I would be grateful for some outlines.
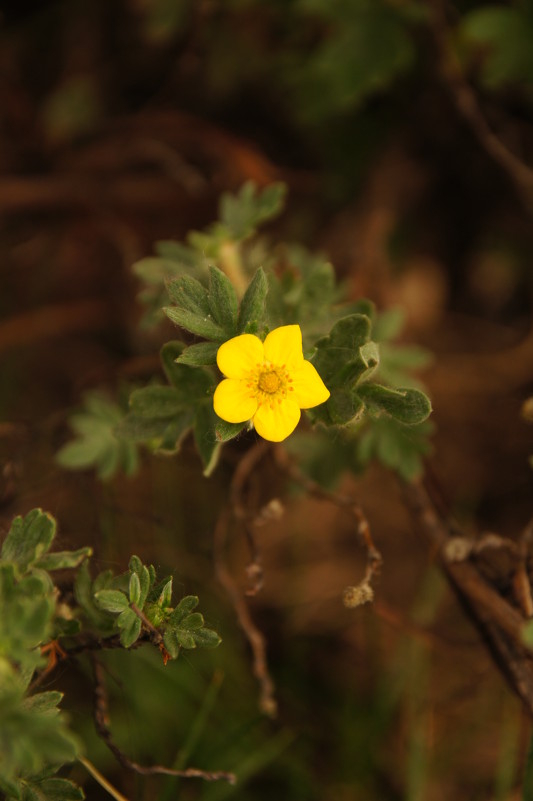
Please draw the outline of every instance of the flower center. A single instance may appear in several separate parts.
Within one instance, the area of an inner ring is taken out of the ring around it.
[[[274,371],[270,371],[266,372],[263,372],[259,375],[258,384],[259,389],[269,394],[273,394],[277,392],[280,387],[281,382],[278,374]]]

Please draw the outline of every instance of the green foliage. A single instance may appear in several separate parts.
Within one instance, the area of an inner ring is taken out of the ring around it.
[[[43,653],[53,655],[57,640],[61,641],[63,651],[76,653],[89,643],[101,647],[104,640],[117,639],[125,649],[138,642],[169,643],[164,659],[178,657],[181,648],[216,647],[220,642],[219,634],[205,627],[202,615],[192,610],[198,605],[198,597],[188,595],[172,607],[172,579],[158,582],[155,569],[142,563],[137,556],[131,556],[128,571],[118,576],[106,570],[92,581],[87,562],[93,551],[88,547],[72,551],[54,552],[50,550],[56,533],[56,523],[53,516],[35,508],[25,516],[15,518],[4,540],[0,554],[0,742],[0,791],[11,801],[73,801],[84,798],[83,791],[67,779],[55,776],[60,767],[77,759],[81,746],[58,707],[63,695],[57,691],[31,692],[32,677],[54,666],[53,660],[46,666]],[[72,592],[59,590],[51,573],[64,568],[77,571]]]
[[[220,377],[216,367],[216,355],[220,344],[244,332],[263,337],[275,327],[297,323],[301,328],[305,355],[314,365],[330,392],[329,400],[306,413],[312,422],[330,430],[332,449],[339,449],[339,438],[347,443],[345,468],[359,470],[375,457],[407,478],[420,473],[429,428],[420,426],[432,412],[429,400],[411,374],[429,361],[424,350],[395,343],[404,319],[397,309],[378,315],[369,300],[346,303],[329,260],[298,245],[285,245],[270,260],[268,270],[260,266],[252,273],[247,245],[258,225],[279,213],[285,188],[279,183],[258,192],[252,183],[246,183],[237,195],[223,194],[219,205],[220,220],[201,233],[192,231],[185,244],[158,243],[159,258],[141,261],[134,268],[151,286],[160,288],[148,298],[152,311],[164,280],[170,305],[163,306],[167,316],[185,332],[204,341],[166,343],[161,350],[161,359],[168,385],[150,384],[131,393],[128,413],[91,440],[91,431],[85,423],[85,438],[66,446],[60,454],[62,463],[75,468],[77,461],[64,459],[70,448],[84,448],[95,462],[94,451],[107,453],[109,440],[130,446],[141,442],[154,451],[177,453],[185,436],[191,432],[207,477],[218,462],[222,445],[244,432],[249,423],[229,424],[214,414],[212,397]],[[140,632],[128,609],[119,610],[119,623],[129,644]],[[379,3],[375,8],[362,0],[355,6],[366,21],[390,12]],[[332,6],[333,18],[343,4]]]
[[[286,188],[282,183],[270,185],[259,192],[253,182],[247,182],[236,196],[226,192],[221,196],[219,207],[219,220],[203,232],[193,231],[189,233],[186,244],[171,242],[158,242],[155,247],[156,256],[145,258],[132,265],[134,272],[144,285],[139,298],[147,308],[144,325],[154,325],[162,319],[163,309],[172,321],[197,335],[220,342],[224,340],[225,325],[220,326],[210,307],[212,300],[202,288],[210,282],[210,294],[222,291],[223,297],[215,302],[217,312],[222,314],[222,321],[232,326],[231,309],[236,306],[229,287],[218,286],[223,280],[212,268],[227,268],[230,255],[256,232],[257,228],[277,216],[281,211]],[[168,295],[175,306],[166,308]],[[229,295],[224,298],[224,291]]]
[[[118,404],[108,400],[102,393],[94,392],[87,395],[84,400],[84,411],[71,416],[69,424],[77,436],[74,440],[64,445],[56,455],[56,459],[61,466],[70,469],[80,469],[95,468],[99,477],[103,480],[110,480],[118,470],[123,470],[127,475],[131,475],[136,471],[138,464],[137,450],[132,442],[117,438],[114,430],[125,414]]]
[[[308,122],[323,123],[358,107],[369,97],[388,88],[392,82],[409,69],[414,59],[414,50],[408,27],[409,18],[401,12],[401,7],[383,0],[337,0],[327,3],[322,0],[301,0],[297,6],[299,16],[308,22],[314,18],[327,26],[325,34],[304,62],[300,60],[294,71],[292,79],[294,96],[304,120]]]
[[[221,641],[217,633],[204,627],[204,619],[200,613],[190,614],[199,602],[197,596],[185,596],[174,609],[172,605],[172,579],[166,580],[161,588],[156,582],[155,569],[144,566],[137,556],[131,556],[128,573],[109,580],[106,588],[93,590],[93,599],[98,609],[114,617],[115,629],[119,634],[121,644],[126,648],[130,648],[147,629],[152,633],[156,631],[163,640],[167,651],[172,659],[177,659],[181,648],[216,647]],[[121,585],[128,589],[117,589]]]
[[[460,29],[461,38],[468,49],[482,59],[481,66],[481,78],[488,88],[496,89],[511,84],[522,85],[528,92],[532,100],[533,82],[533,11],[530,3],[522,2],[512,6],[502,5],[488,5],[472,10],[463,17]]]

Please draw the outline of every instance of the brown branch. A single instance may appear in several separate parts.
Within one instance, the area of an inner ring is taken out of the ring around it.
[[[107,693],[105,687],[105,679],[103,665],[93,656],[92,660],[95,680],[95,697],[94,718],[97,731],[99,735],[120,764],[126,769],[145,776],[154,775],[165,775],[184,778],[201,778],[207,781],[214,781],[225,780],[234,785],[236,779],[235,774],[223,771],[206,771],[196,768],[189,768],[182,770],[175,770],[158,765],[150,766],[143,766],[132,760],[119,748],[113,740],[110,730],[110,720]]]
[[[447,556],[450,531],[447,525],[439,516],[430,496],[420,483],[404,484],[404,496],[406,504],[435,553],[458,598],[486,642],[496,661],[512,688],[522,700],[529,714],[533,716],[533,663],[531,654],[523,643],[522,636],[526,619],[493,588],[468,561],[454,561]]]
[[[431,0],[431,10],[430,21],[438,55],[441,75],[459,112],[467,123],[479,142],[488,154],[509,176],[526,202],[527,207],[530,212],[533,192],[533,170],[516,156],[489,127],[474,92],[464,77],[460,64],[450,44],[450,33],[442,0]]]
[[[252,650],[253,672],[260,685],[260,693],[259,706],[264,713],[272,717],[278,712],[274,684],[269,672],[266,653],[266,639],[253,621],[246,601],[226,565],[225,552],[229,528],[232,516],[243,521],[248,517],[242,498],[243,489],[253,469],[270,449],[269,443],[261,440],[246,453],[235,469],[230,488],[230,502],[221,512],[216,523],[214,535],[214,552],[215,570],[219,581],[226,591],[234,607],[240,625],[243,630]],[[260,564],[256,562],[260,570]]]
[[[253,672],[260,685],[260,693],[259,706],[264,713],[272,717],[277,714],[277,703],[275,697],[275,687],[268,668],[266,653],[266,639],[253,621],[247,604],[241,592],[237,586],[225,563],[225,549],[231,514],[230,507],[225,507],[220,514],[215,528],[214,539],[215,567],[218,580],[226,591],[234,607],[239,623],[245,634],[252,650],[253,662]]]
[[[369,523],[361,506],[354,498],[330,491],[324,488],[303,473],[290,459],[284,449],[278,448],[275,452],[276,460],[282,469],[311,496],[328,502],[346,511],[355,522],[357,535],[362,541],[366,550],[367,558],[365,573],[362,580],[356,586],[346,588],[344,595],[344,601],[347,606],[353,607],[367,602],[373,599],[372,581],[379,572],[382,565],[382,557],[373,540]]]

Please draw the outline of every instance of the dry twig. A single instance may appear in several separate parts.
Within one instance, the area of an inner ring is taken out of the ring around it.
[[[438,56],[441,75],[459,112],[489,156],[505,171],[517,188],[527,207],[528,211],[532,211],[533,191],[533,170],[511,151],[491,129],[484,115],[474,92],[464,77],[461,67],[450,45],[450,33],[442,0],[431,0],[431,12],[430,19]]]
[[[344,598],[346,606],[355,606],[373,599],[372,581],[379,572],[382,564],[382,557],[373,540],[368,521],[361,506],[354,498],[336,493],[325,489],[302,472],[289,458],[285,451],[280,448],[275,451],[277,462],[286,473],[311,496],[324,500],[346,511],[355,521],[357,534],[364,544],[367,555],[367,562],[364,577],[358,585],[346,589]]]
[[[95,680],[95,699],[94,716],[97,732],[120,764],[125,768],[141,775],[165,775],[184,778],[201,778],[207,781],[216,781],[223,780],[233,784],[236,780],[235,774],[223,771],[206,771],[196,768],[189,768],[182,770],[174,770],[160,765],[148,766],[143,766],[130,759],[116,744],[111,737],[107,693],[105,687],[104,669],[94,655],[92,660]]]
[[[214,548],[215,568],[218,579],[232,601],[239,622],[249,642],[253,657],[253,672],[260,684],[260,708],[266,714],[273,717],[278,712],[274,692],[274,684],[269,672],[266,656],[266,640],[253,621],[246,602],[226,565],[225,552],[228,533],[232,516],[245,521],[247,514],[242,499],[243,488],[254,468],[267,452],[270,446],[266,441],[260,441],[246,453],[237,466],[231,483],[230,494],[230,504],[223,509],[218,518],[214,534]],[[252,538],[253,547],[256,547]],[[255,559],[259,557],[256,552]]]
[[[461,603],[478,629],[512,688],[522,700],[529,714],[533,716],[533,661],[530,653],[523,642],[522,635],[526,619],[498,593],[468,561],[453,561],[446,557],[446,545],[449,540],[450,531],[446,523],[440,518],[429,494],[420,483],[405,484],[404,491],[405,502],[422,531],[438,556],[441,565]]]

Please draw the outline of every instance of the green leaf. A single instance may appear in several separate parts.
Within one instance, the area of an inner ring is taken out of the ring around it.
[[[180,628],[190,631],[195,630],[201,628],[204,624],[204,619],[202,614],[198,612],[193,613],[188,615],[181,621]]]
[[[209,286],[208,297],[210,310],[214,318],[220,325],[226,333],[228,338],[234,337],[236,329],[238,310],[238,302],[235,290],[230,280],[220,269],[212,265],[209,269]]]
[[[316,343],[317,350],[312,360],[321,377],[330,391],[336,387],[344,387],[348,384],[354,384],[369,369],[369,365],[361,353],[361,348],[369,342],[371,326],[370,319],[365,315],[355,314],[343,318],[336,322],[328,336],[321,339]]]
[[[220,343],[227,340],[227,335],[224,329],[213,320],[210,314],[202,315],[196,314],[185,309],[173,307],[165,307],[163,310],[169,319],[177,325],[186,330],[200,337]]]
[[[364,410],[364,404],[358,396],[355,389],[345,388],[339,388],[332,391],[330,397],[325,405],[330,419],[333,424],[340,425],[345,425],[359,418],[362,414]]]
[[[213,377],[210,371],[177,363],[185,348],[184,344],[178,341],[166,342],[161,349],[161,358],[165,372],[169,381],[181,394],[186,405],[191,405],[194,401],[204,399],[207,393],[213,384]]]
[[[129,592],[128,592],[130,603],[138,605],[141,597],[141,587],[139,577],[136,573],[131,573],[129,581]]]
[[[165,631],[163,635],[163,642],[167,651],[173,659],[178,658],[180,650],[181,645],[178,639],[177,634],[177,630],[174,628],[168,627]]]
[[[177,607],[173,611],[168,621],[174,626],[177,626],[198,606],[199,600],[197,596],[191,596],[186,596],[182,598]]]
[[[158,600],[158,604],[164,609],[168,608],[170,606],[172,599],[172,577],[164,585]]]
[[[125,594],[119,590],[104,589],[95,593],[94,598],[97,606],[107,612],[114,614],[120,613],[129,607],[128,600]]]
[[[112,622],[108,616],[96,606],[94,600],[93,587],[90,575],[88,563],[85,561],[77,572],[74,584],[74,595],[77,602],[84,611],[93,624],[99,629],[107,633],[112,630]],[[95,585],[94,592],[98,589]]]
[[[527,87],[533,80],[533,19],[520,6],[510,7],[488,5],[474,10],[464,16],[461,26],[461,34],[464,41],[472,47],[476,46],[480,49],[482,73],[482,77],[486,85],[491,88],[496,88],[509,83],[524,83]]]
[[[213,630],[206,628],[202,628],[191,632],[196,646],[207,648],[216,648],[222,641],[219,635]]]
[[[354,463],[354,468],[364,468],[373,458],[377,458],[383,465],[397,472],[403,479],[410,481],[420,476],[423,471],[423,458],[430,450],[430,445],[428,439],[433,430],[432,424],[428,421],[415,426],[405,426],[389,416],[384,416],[369,422],[367,428],[359,434],[355,442]]]
[[[65,445],[56,455],[57,463],[68,469],[84,469],[92,467],[96,468],[100,478],[104,480],[111,478],[118,469],[122,469],[127,475],[134,473],[138,464],[138,456],[135,446],[130,442],[123,442],[115,436],[115,430],[124,416],[122,408],[96,393],[85,396],[84,402],[85,410],[81,413],[72,416],[69,420],[69,424],[79,437]]]
[[[375,0],[360,0],[349,2],[321,3],[318,9],[314,0],[302,0],[298,5],[299,11],[312,19],[316,16],[328,34],[321,39],[304,60],[291,71],[292,100],[303,125],[324,125],[327,132],[337,119],[354,112],[368,98],[377,93],[383,93],[395,79],[408,70],[414,60],[414,46],[404,19],[395,5]]]
[[[40,794],[39,801],[68,801],[83,801],[85,795],[82,789],[69,780],[62,778],[53,777],[44,779],[37,784]]]
[[[217,419],[215,426],[215,436],[217,441],[221,443],[227,442],[238,436],[241,432],[247,428],[248,424],[247,422],[241,423],[229,423],[221,419]]]
[[[146,601],[150,589],[151,581],[150,576],[150,572],[147,567],[143,565],[139,573],[137,573],[139,579],[140,591],[139,599],[137,603],[138,607],[142,610]]]
[[[130,397],[130,407],[133,415],[142,418],[154,419],[169,418],[183,411],[185,400],[183,393],[179,391],[174,387],[166,386],[149,386],[134,391]]]
[[[70,569],[78,567],[86,558],[92,556],[93,550],[91,547],[87,546],[75,551],[68,551],[49,553],[44,556],[35,563],[35,566],[41,569],[49,571],[61,569]]]
[[[120,642],[125,648],[129,648],[135,642],[136,642],[141,632],[141,620],[132,609],[128,608],[122,611],[115,622],[120,630]]]
[[[252,324],[259,323],[264,318],[266,298],[268,291],[268,282],[263,268],[259,267],[251,281],[242,299],[239,312],[237,329],[239,333],[245,332],[248,326]]]
[[[282,209],[287,187],[281,183],[272,183],[258,193],[254,182],[249,181],[242,186],[237,196],[227,193],[223,194],[220,200],[219,209],[220,218],[223,226],[227,227],[230,237],[236,240],[241,240],[250,236],[260,224],[278,215]]]
[[[196,649],[196,642],[195,638],[191,632],[179,628],[174,629],[175,637],[177,641],[182,648],[189,649]]]
[[[186,348],[180,356],[176,360],[177,363],[191,366],[210,366],[216,364],[216,357],[219,347],[218,343],[206,342],[194,344]]]
[[[428,397],[420,391],[415,389],[392,389],[376,384],[364,384],[358,387],[358,394],[370,410],[385,413],[404,425],[416,425],[427,419],[431,412],[431,404]]]
[[[169,282],[167,286],[167,290],[170,300],[179,308],[201,317],[209,316],[211,310],[207,290],[199,281],[189,276],[182,276]]]
[[[24,709],[40,714],[47,712],[52,714],[56,714],[60,711],[57,708],[63,697],[63,693],[56,691],[47,691],[35,694],[24,699],[22,703]]]
[[[190,409],[177,414],[172,418],[146,418],[131,414],[127,415],[117,428],[117,434],[120,438],[129,439],[135,442],[149,442],[157,440],[161,449],[173,450],[178,446],[188,429],[192,426],[193,414]]]
[[[56,522],[52,516],[38,508],[31,510],[25,517],[18,516],[14,519],[2,547],[1,555],[3,560],[15,562],[22,571],[48,551],[55,536],[56,528]]]

